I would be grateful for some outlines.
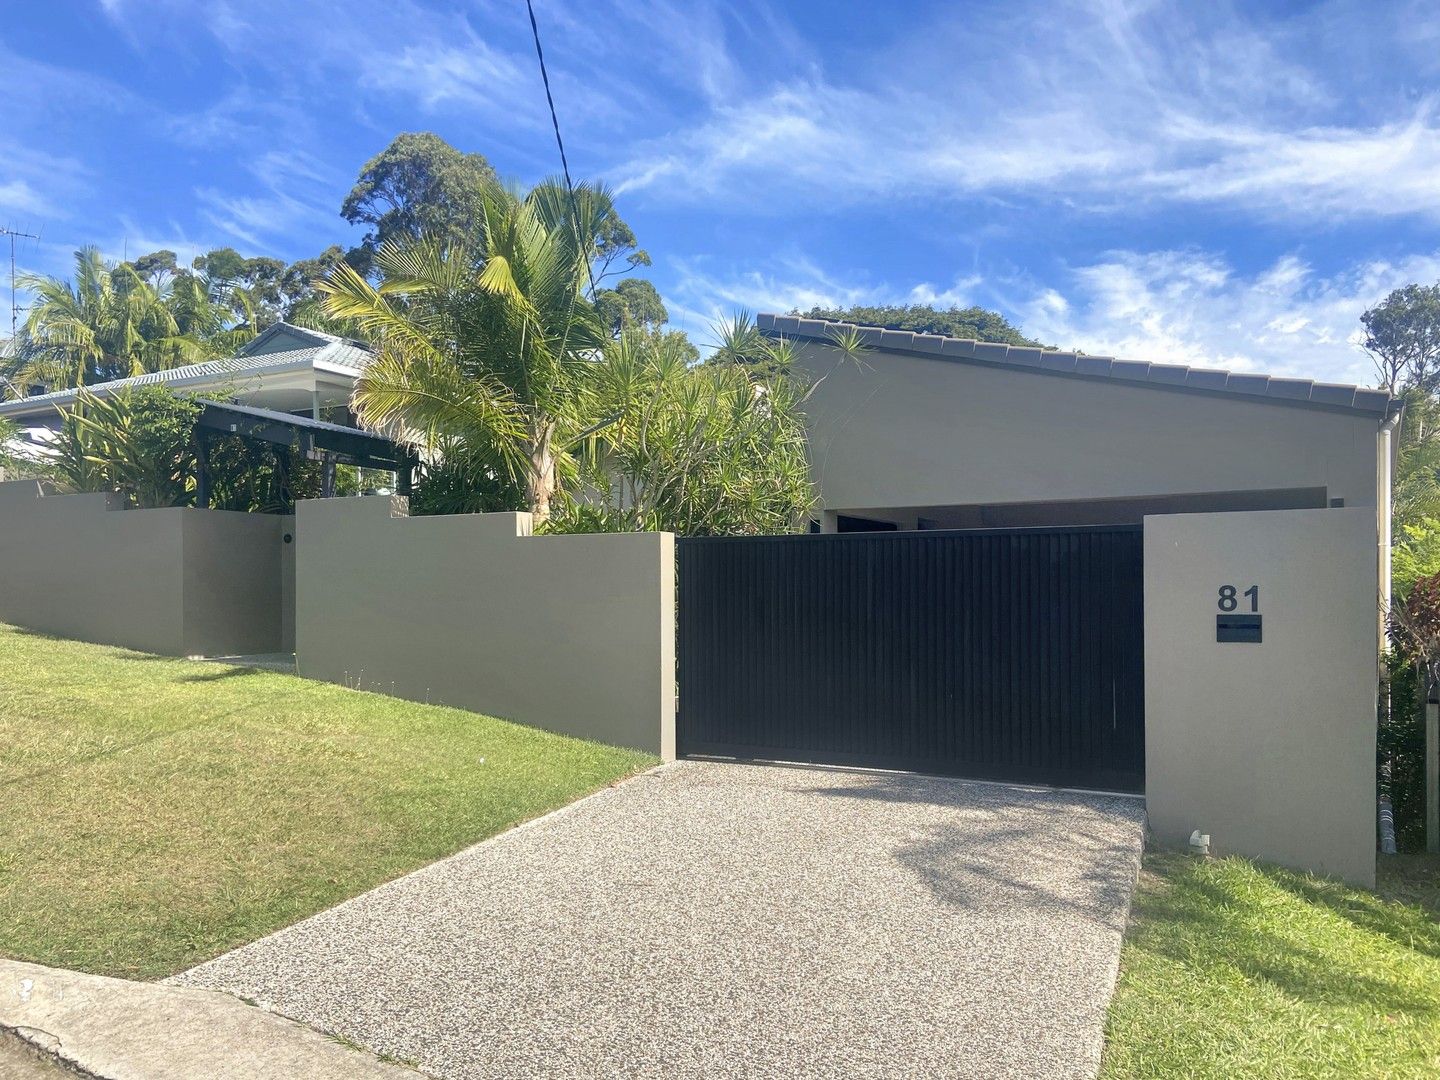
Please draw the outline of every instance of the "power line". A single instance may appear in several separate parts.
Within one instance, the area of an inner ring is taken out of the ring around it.
[[[584,238],[579,211],[549,81],[532,0],[526,0],[528,13],[548,105],[560,155],[565,182],[573,216],[577,242],[584,250],[585,264],[590,283],[591,299],[595,298],[597,290],[587,243]]]
[[[38,235],[20,232],[0,226],[0,235],[5,235],[9,237],[10,280],[11,302],[11,343],[13,348],[17,330],[16,281],[16,266],[15,243],[17,237],[39,239]]]

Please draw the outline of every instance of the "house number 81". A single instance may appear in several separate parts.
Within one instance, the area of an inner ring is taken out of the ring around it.
[[[1224,612],[1234,612],[1238,606],[1237,589],[1236,585],[1222,585],[1218,591],[1219,598],[1218,603],[1219,609]],[[1250,601],[1249,611],[1258,612],[1258,600],[1259,592],[1258,585],[1251,585],[1242,595]]]

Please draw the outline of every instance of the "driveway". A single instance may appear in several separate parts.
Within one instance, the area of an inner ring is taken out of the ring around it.
[[[442,1077],[747,1076],[1092,1076],[1098,1066],[1103,1024],[1141,848],[1143,809],[1137,800],[888,774],[683,761],[642,775],[178,976],[176,981],[239,994]]]

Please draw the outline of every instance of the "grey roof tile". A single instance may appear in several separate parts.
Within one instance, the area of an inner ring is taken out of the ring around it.
[[[973,356],[977,359],[995,362],[1003,362],[1008,358],[1010,347],[1003,343],[976,342],[972,349]]]
[[[1252,373],[1237,373],[1085,355],[899,331],[762,313],[756,316],[756,325],[762,332],[794,334],[826,342],[838,327],[858,329],[863,343],[874,348],[961,360],[975,360],[1026,368],[1151,384],[1158,389],[1191,390],[1355,410],[1383,416],[1393,407],[1388,391]]]
[[[1283,397],[1298,400],[1310,400],[1314,384],[1309,380],[1275,377],[1271,376],[1266,389],[1267,396]]]
[[[1133,381],[1149,381],[1150,370],[1151,366],[1148,362],[1111,359],[1110,373],[1111,377]]]
[[[1187,387],[1195,389],[1222,391],[1226,390],[1229,377],[1229,373],[1225,371],[1204,369],[1191,369],[1186,382]]]
[[[1320,383],[1314,383],[1311,390],[1310,400],[1318,403],[1348,407],[1353,407],[1356,393],[1356,387],[1347,385]]]
[[[1226,388],[1231,391],[1256,395],[1263,395],[1267,393],[1269,381],[1269,377],[1263,374],[1243,373],[1230,373],[1226,382]]]
[[[1031,347],[1010,347],[1005,358],[1011,363],[1022,365],[1028,367],[1040,367],[1044,350]]]
[[[1173,385],[1184,385],[1191,370],[1187,367],[1176,365],[1151,364],[1148,376],[1149,381]]]
[[[1384,412],[1389,406],[1391,395],[1383,389],[1357,387],[1355,391],[1354,407],[1363,409],[1367,411]]]

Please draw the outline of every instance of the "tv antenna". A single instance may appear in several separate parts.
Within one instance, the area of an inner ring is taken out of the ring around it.
[[[9,237],[10,282],[11,302],[11,343],[13,347],[17,331],[16,280],[16,262],[15,243],[17,238],[28,238],[38,240],[38,235],[21,232],[4,227],[0,227],[0,234]]]

